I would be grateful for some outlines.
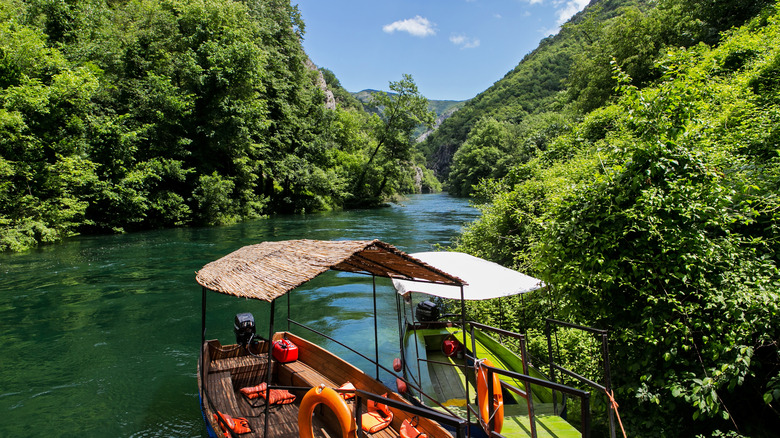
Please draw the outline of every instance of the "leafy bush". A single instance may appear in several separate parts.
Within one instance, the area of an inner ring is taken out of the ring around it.
[[[780,18],[776,12],[730,33],[714,49],[704,45],[668,51],[657,67],[664,73],[658,84],[640,90],[620,67],[613,70],[619,93],[617,102],[596,112],[550,143],[544,154],[511,170],[503,180],[482,183],[483,217],[460,238],[460,249],[533,273],[552,286],[547,315],[610,330],[613,377],[624,423],[631,435],[652,436],[735,435],[772,436],[780,426],[775,397],[780,370],[778,343],[780,336],[780,273],[778,269],[780,162],[777,146],[778,101],[776,68],[780,43]]]

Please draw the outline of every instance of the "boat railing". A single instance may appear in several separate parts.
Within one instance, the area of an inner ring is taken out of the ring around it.
[[[586,384],[595,389],[600,393],[605,393],[611,400],[612,396],[608,343],[608,331],[606,330],[571,323],[550,318],[546,318],[546,332],[548,347],[550,374],[551,381],[555,381],[555,371],[559,371],[580,382]],[[597,336],[601,342],[601,347],[602,359],[604,366],[604,385],[595,382],[571,370],[565,368],[554,362],[551,333],[554,326],[559,326],[587,332]],[[615,438],[616,434],[614,404],[608,402],[608,416],[610,432],[610,437]]]
[[[489,396],[488,403],[489,413],[492,418],[494,411],[493,390],[492,386],[494,373],[518,380],[524,381],[527,389],[531,385],[537,385],[550,388],[555,391],[559,391],[573,396],[578,397],[582,400],[581,405],[581,432],[583,438],[590,438],[591,421],[590,400],[590,392],[571,387],[565,385],[536,378],[531,376],[486,365],[481,364],[487,371],[487,392]],[[504,387],[517,390],[518,389],[502,381],[501,384]],[[491,432],[491,436],[496,437],[505,437],[495,432]],[[531,436],[535,436],[534,432]]]
[[[472,321],[469,321],[471,339],[472,343],[472,351],[476,356],[476,339],[474,331],[477,328],[484,331],[490,331],[505,336],[517,339],[519,342],[523,372],[524,376],[529,374],[527,355],[526,342],[525,335],[494,327]],[[524,382],[525,390],[521,390],[511,385],[511,389],[526,400],[527,405],[531,438],[537,438],[536,428],[535,413],[533,396],[529,382]],[[492,381],[489,377],[488,382],[492,385]]]
[[[359,438],[367,437],[362,429],[362,419],[363,399],[379,402],[395,409],[400,410],[415,416],[425,418],[445,426],[449,426],[456,431],[455,438],[466,438],[468,421],[455,415],[448,415],[429,408],[414,405],[404,402],[395,400],[362,390],[354,390],[356,397],[354,416],[357,427]],[[204,383],[209,370],[211,345],[205,343],[202,348],[199,366],[200,377]],[[217,408],[209,395],[209,389],[203,384],[201,398],[207,404],[211,412],[217,412]],[[272,385],[268,388],[292,391],[303,389],[299,386]],[[334,339],[320,333],[315,330],[308,328],[314,332],[325,337],[334,342],[339,344],[370,361],[367,357]],[[338,392],[351,392],[352,390],[337,388],[332,388]],[[297,325],[301,325],[292,320],[290,321]],[[385,371],[393,373],[381,366]]]
[[[528,360],[529,354],[526,347],[526,335],[490,326],[472,321],[466,322],[471,328],[472,352],[476,349],[476,342],[473,329],[479,329],[485,332],[493,332],[500,335],[518,339],[523,370],[522,378],[516,378],[524,382],[525,391],[510,384],[502,381],[502,386],[526,399],[528,406],[530,431],[532,437],[536,437],[536,428],[531,384],[537,385],[551,389],[554,412],[558,413],[556,390],[565,394],[575,395],[581,398],[585,397],[588,405],[587,418],[587,429],[583,423],[583,436],[590,435],[590,393],[555,382],[554,378],[546,380],[529,376],[529,364]],[[556,364],[551,361],[551,376],[554,376],[552,369],[558,370],[600,391],[606,391],[605,387]],[[579,326],[554,320],[550,320],[549,324],[558,322],[564,325],[587,330],[594,333],[606,335],[607,331]],[[511,371],[501,370],[500,374],[511,373]],[[476,362],[479,358],[470,358]],[[585,415],[583,403],[583,420]],[[489,377],[487,382],[492,383]],[[558,389],[562,387],[566,389]],[[583,394],[587,394],[586,398]]]
[[[377,369],[381,369],[392,376],[404,381],[407,385],[409,387],[439,406],[452,416],[457,418],[457,415],[439,401],[425,393],[417,384],[411,382],[407,379],[374,360],[345,344],[319,331],[294,320],[288,318],[288,322],[300,327],[339,345],[343,347],[371,363],[377,366]],[[379,375],[375,376],[379,381]]]
[[[356,390],[355,415],[358,433],[358,437],[362,438],[366,436],[362,428],[362,399],[371,400],[384,404],[392,408],[406,412],[412,415],[429,419],[442,425],[451,427],[456,430],[455,438],[465,438],[467,429],[467,420],[458,417],[446,415],[431,409],[394,400],[375,394],[358,389]]]

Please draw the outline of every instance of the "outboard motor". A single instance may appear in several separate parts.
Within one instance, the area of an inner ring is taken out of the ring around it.
[[[439,319],[440,315],[440,309],[431,301],[426,300],[417,304],[415,315],[417,320],[422,322],[426,322],[435,321]]]
[[[247,346],[255,336],[256,330],[254,318],[251,313],[240,313],[235,316],[234,327],[234,331],[236,338],[236,343],[243,346]]]

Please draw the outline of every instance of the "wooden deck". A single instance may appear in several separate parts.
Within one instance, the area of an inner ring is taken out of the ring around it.
[[[397,394],[393,393],[379,381],[340,360],[335,360],[332,354],[304,340],[288,334],[299,347],[299,360],[284,364],[272,361],[272,384],[283,386],[296,386],[301,389],[290,390],[296,395],[296,403],[269,407],[268,435],[264,435],[265,415],[265,401],[261,398],[250,400],[241,394],[240,389],[247,386],[254,386],[266,380],[268,367],[267,354],[263,353],[253,356],[239,356],[229,353],[211,361],[205,380],[210,402],[209,410],[214,409],[233,416],[246,418],[253,432],[239,435],[243,438],[267,437],[272,438],[299,438],[299,429],[297,420],[300,401],[309,389],[322,384],[336,388],[349,381],[357,387],[379,395],[386,393],[396,400],[402,400]],[[339,426],[335,416],[323,404],[316,408],[313,418],[314,437],[323,438],[339,436]],[[396,411],[392,426],[373,434],[365,434],[371,438],[398,438],[400,423],[409,416],[403,411]],[[426,431],[439,431],[428,436],[448,438],[452,437],[437,424],[421,418],[421,423],[427,422]],[[354,412],[354,400],[347,403]]]
[[[240,393],[240,388],[248,385],[236,385],[231,376],[231,370],[223,366],[217,366],[207,377],[213,404],[216,409],[232,416],[246,418],[253,432],[239,435],[243,438],[264,437],[265,404],[263,399],[249,400]],[[299,402],[305,391],[297,391],[298,403],[283,405],[274,405],[268,408],[269,422],[268,438],[299,438],[299,430],[297,420]],[[256,367],[258,364],[256,358],[239,358],[243,359],[235,370],[240,379],[246,379],[246,365]],[[327,438],[333,435],[327,431],[326,425],[315,416],[313,423],[314,437]],[[255,375],[254,380],[259,380],[264,373]],[[259,382],[249,384],[253,385]]]

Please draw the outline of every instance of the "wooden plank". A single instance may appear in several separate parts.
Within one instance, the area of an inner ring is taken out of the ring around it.
[[[295,361],[283,364],[279,364],[279,373],[285,375],[284,380],[289,380],[291,386],[298,386],[313,387],[322,384],[334,388],[340,386],[320,373],[319,371],[300,361]]]
[[[235,395],[231,377],[229,372],[224,371],[217,373],[212,373],[207,376],[208,385],[207,390],[208,395],[216,409],[231,415],[237,415],[240,411]]]
[[[443,402],[453,398],[453,389],[447,377],[447,370],[444,365],[434,364],[429,364],[429,368],[431,372],[431,380],[434,386],[434,390],[438,399]]]
[[[267,364],[267,356],[240,356],[242,357],[237,357],[215,360],[211,362],[211,372],[230,371],[237,368],[245,368]]]
[[[239,405],[230,375],[229,371],[210,373],[207,377],[208,386],[207,390],[214,409],[228,415],[235,417],[242,417],[247,414]],[[262,423],[252,422],[256,418],[246,418],[250,424],[251,433],[242,434],[242,437],[251,438],[262,436]],[[217,422],[210,419],[216,431],[220,430]]]
[[[453,361],[441,352],[431,352],[427,353],[430,360],[451,364],[446,365],[429,362],[428,364],[431,375],[431,379],[438,398],[443,403],[455,399],[465,399],[465,378],[463,374]]]
[[[395,438],[400,437],[400,433],[396,431],[391,427],[386,428],[373,434],[365,432],[367,437],[376,438]]]
[[[240,388],[248,386],[253,386],[265,381],[267,374],[268,359],[266,354],[265,356],[245,356],[228,358],[212,361],[211,370],[215,372],[230,371],[235,388]]]
[[[297,421],[298,411],[298,404],[288,404],[286,405],[274,405],[269,407],[269,437],[280,438],[295,438],[299,437],[299,430]],[[239,395],[239,403],[242,415],[249,421],[252,434],[244,435],[242,433],[241,438],[249,436],[253,437],[255,436],[259,437],[263,436],[265,413],[265,405],[262,399],[249,400]]]

